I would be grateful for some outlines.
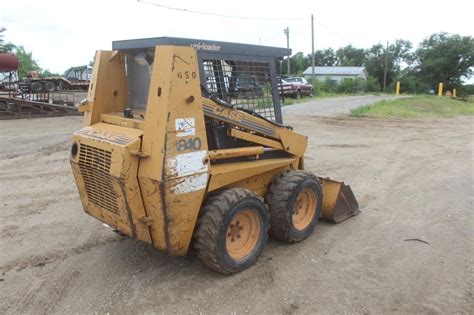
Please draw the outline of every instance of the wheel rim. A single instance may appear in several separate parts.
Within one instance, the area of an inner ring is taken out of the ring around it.
[[[250,254],[257,244],[260,234],[260,219],[255,211],[249,209],[245,209],[235,215],[232,219],[228,227],[226,235],[226,248],[229,255],[234,259],[241,259]]]
[[[311,224],[313,219],[316,212],[317,201],[315,192],[311,188],[306,188],[300,192],[297,198],[293,207],[292,222],[294,227],[299,230],[303,230]]]

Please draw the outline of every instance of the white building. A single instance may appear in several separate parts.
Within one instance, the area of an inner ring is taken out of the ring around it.
[[[365,80],[369,77],[365,67],[332,67],[326,66],[324,67],[314,67],[315,78],[321,81],[324,81],[328,79],[336,83],[338,83],[345,79],[352,79],[359,78]],[[311,78],[312,74],[312,67],[308,67],[303,73],[305,78]]]
[[[87,65],[82,66],[72,67],[71,67],[64,73],[63,77],[64,77],[70,80],[75,81],[75,80],[84,81],[91,80],[92,72],[92,67]]]

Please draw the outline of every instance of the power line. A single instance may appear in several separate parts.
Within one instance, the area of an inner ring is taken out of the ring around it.
[[[199,11],[190,9],[173,7],[168,6],[152,2],[141,0],[137,0],[137,2],[156,6],[162,8],[178,11],[190,13],[217,17],[237,19],[253,20],[272,21],[281,21],[296,20],[307,19],[307,17],[302,17],[282,18],[275,18],[253,17],[249,17],[239,16],[227,15],[209,12]]]

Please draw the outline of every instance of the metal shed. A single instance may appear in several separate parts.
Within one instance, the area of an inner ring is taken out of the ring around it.
[[[316,78],[320,80],[324,80],[328,79],[332,81],[339,82],[345,79],[352,79],[359,78],[367,81],[368,75],[365,67],[314,67],[314,73]],[[302,74],[306,77],[312,77],[312,68],[308,67]]]

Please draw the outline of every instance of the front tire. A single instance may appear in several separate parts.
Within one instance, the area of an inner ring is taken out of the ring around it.
[[[270,226],[269,234],[274,238],[286,242],[291,243],[303,240],[313,233],[318,221],[321,212],[322,204],[322,190],[318,178],[310,172],[300,170],[284,172],[278,176],[271,185],[268,193],[266,197],[266,201],[269,206],[270,218]]]
[[[222,274],[230,274],[242,271],[253,265],[261,254],[268,237],[269,220],[267,208],[260,196],[246,189],[240,188],[230,188],[208,198],[201,212],[196,229],[194,247],[196,248],[198,257],[210,268]]]

